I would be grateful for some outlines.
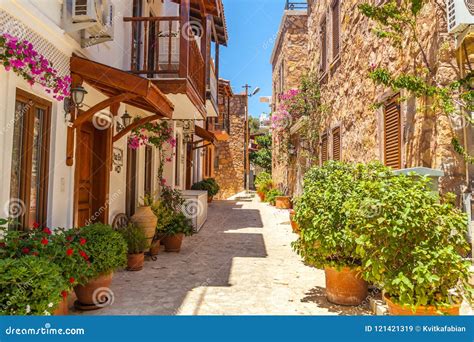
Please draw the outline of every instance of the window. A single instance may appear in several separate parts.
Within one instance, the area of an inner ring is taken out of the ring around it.
[[[15,122],[13,131],[12,165],[10,183],[10,199],[9,206],[10,216],[15,217],[17,222],[16,228],[23,229],[30,227],[36,222],[42,225],[46,225],[47,219],[47,201],[49,174],[49,152],[51,121],[51,103],[17,88],[15,110]]]
[[[332,29],[332,58],[334,59],[338,57],[340,52],[340,0],[334,0],[331,7]]]
[[[328,159],[328,136],[329,135],[325,134],[321,137],[321,164],[324,164]]]
[[[147,145],[145,148],[145,165],[144,172],[145,170],[144,185],[144,194],[152,194],[153,192],[152,180],[153,166],[153,150],[152,146]]]
[[[321,53],[320,68],[322,73],[325,73],[327,70],[327,31],[326,18],[324,17],[321,22],[320,30],[321,48]]]
[[[178,133],[176,136],[175,155],[175,186],[180,186],[181,168],[180,169],[181,163],[180,164],[181,156],[181,137]]]
[[[341,159],[341,132],[340,127],[337,127],[332,130],[332,159],[338,161],[342,160]]]
[[[397,95],[387,102],[384,107],[384,164],[395,169],[401,169],[401,115],[399,101],[399,96]]]

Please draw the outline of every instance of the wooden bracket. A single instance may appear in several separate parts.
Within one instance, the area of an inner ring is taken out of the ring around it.
[[[115,142],[119,140],[133,130],[147,123],[163,118],[163,116],[161,115],[155,114],[157,115],[153,115],[146,117],[142,118],[134,122],[121,131],[112,138],[113,142]]]

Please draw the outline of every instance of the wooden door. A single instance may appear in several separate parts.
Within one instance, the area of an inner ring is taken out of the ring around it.
[[[96,130],[90,122],[86,122],[78,130],[77,138],[76,161],[75,198],[75,226],[80,227],[97,222],[108,223],[108,199],[109,183],[110,141],[110,130]]]

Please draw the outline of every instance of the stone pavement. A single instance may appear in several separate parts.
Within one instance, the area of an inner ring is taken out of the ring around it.
[[[292,251],[291,242],[297,238],[291,231],[287,210],[279,210],[253,199],[253,202],[219,201],[210,204],[208,220],[199,233],[185,239],[181,254],[160,252],[156,261],[147,261],[143,270],[138,272],[121,271],[115,275],[111,288],[115,296],[113,304],[100,310],[84,313],[95,315],[338,315],[369,314],[368,304],[357,307],[343,307],[327,303],[324,292],[324,272],[304,265],[296,254]]]

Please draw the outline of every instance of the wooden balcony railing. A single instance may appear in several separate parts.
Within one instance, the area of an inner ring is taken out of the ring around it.
[[[204,102],[206,89],[205,68],[204,60],[198,45],[198,38],[194,36],[191,29],[191,25],[185,25],[180,17],[125,17],[123,21],[131,23],[131,67],[130,72],[150,78],[158,79],[175,78],[188,78],[197,93]],[[182,31],[183,26],[187,32]]]

